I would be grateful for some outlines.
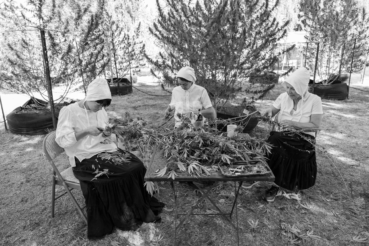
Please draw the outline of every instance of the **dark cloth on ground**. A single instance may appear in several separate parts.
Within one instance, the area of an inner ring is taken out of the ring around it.
[[[296,189],[300,190],[307,189],[313,186],[315,183],[317,172],[317,168],[315,146],[311,143],[315,143],[315,138],[308,134],[288,132],[278,132],[272,131],[267,141],[273,145],[271,154],[267,155],[268,160],[268,164],[275,176],[275,184],[281,187],[292,191]]]
[[[156,198],[149,195],[144,186],[144,178],[146,169],[140,159],[131,153],[120,149],[118,151],[110,153],[104,152],[94,156],[81,162],[76,158],[76,167],[73,168],[74,175],[80,182],[81,188],[86,202],[88,226],[87,227],[87,236],[89,239],[100,238],[108,234],[112,233],[115,227],[122,230],[135,230],[144,222],[155,222],[158,218],[157,216],[161,211],[165,204],[160,202]]]

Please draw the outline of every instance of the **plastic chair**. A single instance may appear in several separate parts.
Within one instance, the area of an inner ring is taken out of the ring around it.
[[[70,196],[75,204],[78,211],[87,224],[87,218],[83,212],[81,207],[78,203],[74,196],[71,192],[71,190],[76,189],[81,189],[80,184],[78,179],[76,179],[73,173],[72,167],[70,167],[61,172],[60,173],[54,162],[55,158],[59,156],[60,154],[64,152],[64,149],[59,146],[55,141],[56,135],[55,130],[46,135],[43,141],[43,149],[44,155],[48,162],[53,168],[52,185],[52,207],[51,209],[52,217],[54,217],[55,201],[66,194]],[[55,193],[56,185],[62,185],[66,191],[62,194],[55,198]]]

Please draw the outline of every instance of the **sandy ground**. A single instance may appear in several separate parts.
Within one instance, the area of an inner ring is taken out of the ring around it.
[[[237,206],[238,210],[241,245],[353,245],[369,245],[369,153],[369,123],[369,86],[365,85],[353,85],[361,90],[352,89],[348,100],[343,101],[323,100],[324,116],[322,126],[317,138],[318,177],[315,186],[303,192],[303,200],[299,202],[285,197],[278,197],[274,203],[268,204],[261,198],[269,184],[261,183],[250,188],[243,188]],[[0,245],[20,245],[24,246],[55,245],[93,245],[114,246],[118,245],[141,246],[165,246],[173,245],[173,222],[174,218],[173,197],[169,184],[159,182],[160,192],[156,197],[168,204],[162,214],[162,224],[144,224],[138,231],[132,232],[117,231],[101,240],[89,242],[85,237],[85,226],[69,197],[64,197],[56,202],[56,218],[50,218],[51,170],[42,156],[42,140],[44,136],[20,136],[5,132],[4,127],[0,123]],[[160,88],[143,85],[139,88],[147,93],[159,95],[151,96],[134,89],[132,94],[115,97],[112,104],[108,109],[110,115],[122,116],[126,112],[142,117],[154,127],[163,123],[164,110],[170,99]],[[178,238],[182,245],[201,246],[207,245],[218,246],[235,246],[235,234],[231,227],[220,218],[195,216],[179,231]],[[228,208],[234,196],[232,183],[216,184],[210,195],[221,207]],[[192,189],[185,185],[179,185],[177,191],[181,204],[180,209],[189,208],[196,200],[196,195]],[[258,103],[258,108],[270,105],[283,89],[279,84],[274,90],[267,94],[266,98]],[[214,208],[208,201],[199,208],[199,212],[212,212]],[[60,168],[68,167],[66,156],[62,155],[56,162]],[[83,205],[83,198],[80,191],[73,191],[79,202]],[[57,194],[61,193],[62,189],[58,187]],[[266,125],[258,124],[261,129]]]

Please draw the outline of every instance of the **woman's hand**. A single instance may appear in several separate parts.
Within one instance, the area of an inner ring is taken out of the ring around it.
[[[295,129],[297,127],[296,124],[297,122],[289,120],[282,120],[284,121],[280,122],[280,124],[283,128],[284,130],[288,130]]]
[[[261,111],[261,116],[266,116],[270,118],[276,115],[276,114],[281,110],[276,108],[272,106],[269,108]]]
[[[262,111],[261,112],[261,116],[266,116],[270,118],[272,117],[272,108],[267,108],[269,109],[266,109]]]
[[[106,137],[110,137],[112,133],[112,128],[108,126],[107,125],[103,131],[103,136]]]
[[[171,114],[171,113],[173,110],[169,105],[165,111],[165,118],[169,118]]]
[[[97,136],[101,133],[102,133],[104,129],[100,127],[92,126],[91,126],[87,128],[86,127],[85,131],[88,135]]]

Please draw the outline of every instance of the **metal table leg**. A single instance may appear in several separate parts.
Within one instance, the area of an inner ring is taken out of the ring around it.
[[[174,230],[175,228],[174,235],[174,245],[176,245],[176,236],[177,228],[176,223],[178,215],[177,212],[178,214],[177,207],[177,198],[175,190],[175,186],[173,181],[170,182],[173,192],[174,198],[174,209],[173,207],[175,216],[174,219]]]
[[[177,204],[177,197],[175,191],[175,186],[173,181],[171,181],[171,185],[173,190],[175,205],[174,212],[175,210],[175,220],[174,224],[175,228],[174,245],[178,245],[176,243],[176,235],[177,231],[184,223],[189,217],[191,215],[221,215],[223,219],[229,223],[234,229],[236,232],[237,241],[237,245],[239,246],[239,242],[238,219],[238,212],[237,203],[239,192],[243,182],[241,181],[238,186],[238,188],[236,184],[237,182],[235,180],[235,196],[231,212],[229,213],[224,213],[208,195],[211,191],[211,187],[206,190],[205,192],[197,186],[194,184],[199,191],[200,191],[202,195],[192,207],[190,211],[188,213],[184,214],[180,214],[178,213]],[[194,214],[193,212],[200,202],[204,200],[205,198],[210,201],[213,205],[218,211],[220,213],[214,214]],[[232,221],[232,216],[234,209],[235,210],[236,222],[236,226]],[[176,221],[179,216],[180,215],[186,215],[177,225]]]

